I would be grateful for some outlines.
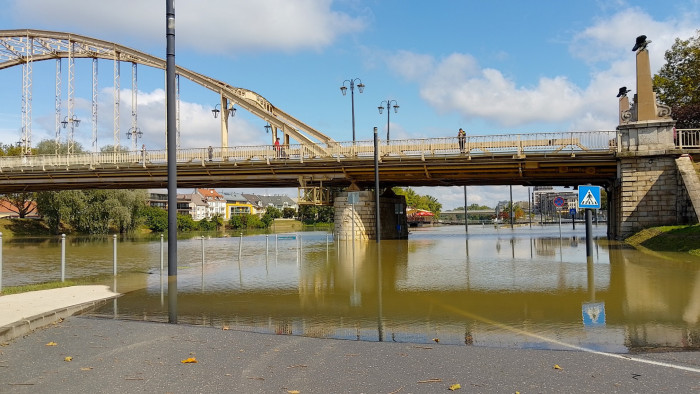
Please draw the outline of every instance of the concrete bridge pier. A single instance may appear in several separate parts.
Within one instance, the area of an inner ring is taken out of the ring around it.
[[[335,219],[335,233],[338,240],[376,240],[376,205],[374,191],[350,191],[340,192],[334,199]],[[405,197],[394,194],[390,188],[380,196],[380,213],[381,239],[407,239],[408,233]],[[348,198],[348,193],[356,193],[357,199],[353,204]]]
[[[677,161],[679,155],[675,154],[674,129],[675,120],[660,120],[654,121],[635,122],[617,126],[620,133],[620,150],[618,154],[618,177],[608,191],[608,207],[609,211],[608,234],[610,238],[623,239],[647,227],[693,223],[698,221],[688,190],[694,190],[687,186]],[[697,176],[687,178],[697,180]]]

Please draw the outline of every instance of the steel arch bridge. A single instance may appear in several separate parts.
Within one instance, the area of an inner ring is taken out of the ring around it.
[[[135,78],[135,65],[139,64],[165,70],[166,60],[116,43],[71,33],[26,29],[28,30],[0,30],[0,70],[16,66],[23,66],[22,117],[22,132],[21,141],[24,154],[31,151],[31,112],[32,62],[57,59],[56,104],[56,127],[59,128],[61,105],[60,98],[61,80],[61,59],[68,59],[68,79],[69,113],[65,122],[72,122],[72,86],[74,78],[73,61],[77,58],[93,58],[93,124],[96,118],[96,87],[97,59],[105,59],[114,61],[115,107],[114,131],[115,149],[119,146],[119,113],[118,109],[120,76],[119,63],[128,62],[134,65],[132,76],[132,95],[134,94]],[[220,95],[221,99],[222,122],[221,139],[223,148],[228,146],[228,129],[227,124],[228,114],[238,106],[248,111],[271,125],[274,129],[273,137],[280,129],[289,145],[289,137],[319,153],[324,153],[317,143],[328,144],[334,141],[331,138],[285,112],[254,91],[234,86],[187,69],[177,66],[175,75],[184,77]],[[93,125],[93,140],[95,140],[96,126]],[[72,133],[69,142],[69,154],[72,141]]]

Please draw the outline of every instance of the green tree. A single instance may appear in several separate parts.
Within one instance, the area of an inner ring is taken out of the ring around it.
[[[67,154],[68,150],[68,143],[59,143],[57,147],[56,142],[57,141],[53,140],[46,139],[41,141],[32,149],[35,154],[56,154],[58,151],[58,154]],[[81,144],[75,141],[73,148],[73,153],[83,153],[85,152]]]
[[[197,229],[197,224],[190,215],[178,214],[177,215],[177,226],[179,231],[191,231]]]
[[[290,207],[285,207],[282,212],[282,217],[285,218],[293,218],[295,217],[297,213],[295,209]]]
[[[416,193],[413,189],[409,188],[403,189],[395,186],[392,190],[393,190],[395,194],[405,196],[407,206],[423,210],[427,210],[433,213],[434,215],[439,216],[442,206],[435,197],[429,195],[423,196]]]
[[[36,198],[36,194],[31,192],[20,192],[18,193],[10,193],[2,195],[2,199],[7,201],[10,206],[8,208],[13,212],[17,213],[19,218],[25,218],[29,214],[33,213],[36,209],[36,205],[34,203]]]
[[[142,211],[142,216],[144,217],[145,223],[151,231],[156,232],[163,232],[167,230],[168,226],[168,216],[167,212],[163,209],[156,207],[146,206]]]
[[[281,211],[277,208],[273,206],[268,206],[266,210],[265,214],[270,216],[272,219],[281,218],[282,216],[282,211]]]
[[[653,78],[654,89],[660,102],[671,107],[673,116],[677,121],[677,128],[700,128],[700,122],[700,80],[700,30],[698,30],[695,37],[684,40],[677,38],[671,48],[665,52],[665,63],[657,74]]]
[[[22,148],[18,143],[17,145],[5,144],[0,143],[0,156],[20,156],[22,152]]]
[[[242,215],[233,215],[229,220],[228,224],[230,228],[237,229],[243,228],[245,225],[244,220]]]
[[[216,229],[216,222],[211,220],[206,219],[208,218],[202,218],[197,224],[198,229],[201,231],[212,231]]]

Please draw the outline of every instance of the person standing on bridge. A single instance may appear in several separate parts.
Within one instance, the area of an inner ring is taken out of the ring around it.
[[[460,153],[464,153],[465,151],[466,133],[461,127],[458,132],[458,141],[459,145]]]
[[[274,148],[276,152],[276,156],[278,159],[281,155],[281,150],[280,139],[281,138],[277,137],[274,143]]]

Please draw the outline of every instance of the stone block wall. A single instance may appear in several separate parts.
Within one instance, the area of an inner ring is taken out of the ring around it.
[[[620,159],[620,181],[613,193],[613,198],[617,207],[615,214],[618,227],[614,238],[623,239],[647,227],[678,224],[681,217],[679,208],[684,204],[679,204],[679,190],[682,185],[678,173],[674,156],[640,156]]]
[[[376,240],[376,208],[374,191],[360,191],[358,201],[353,205],[348,202],[348,192],[343,192],[334,198],[334,219],[335,223],[334,232],[337,239],[342,240],[365,240]],[[407,238],[408,232],[406,218],[406,210],[405,197],[394,195],[390,196],[380,196],[380,211],[381,239],[402,239]],[[397,214],[397,203],[400,210]]]

